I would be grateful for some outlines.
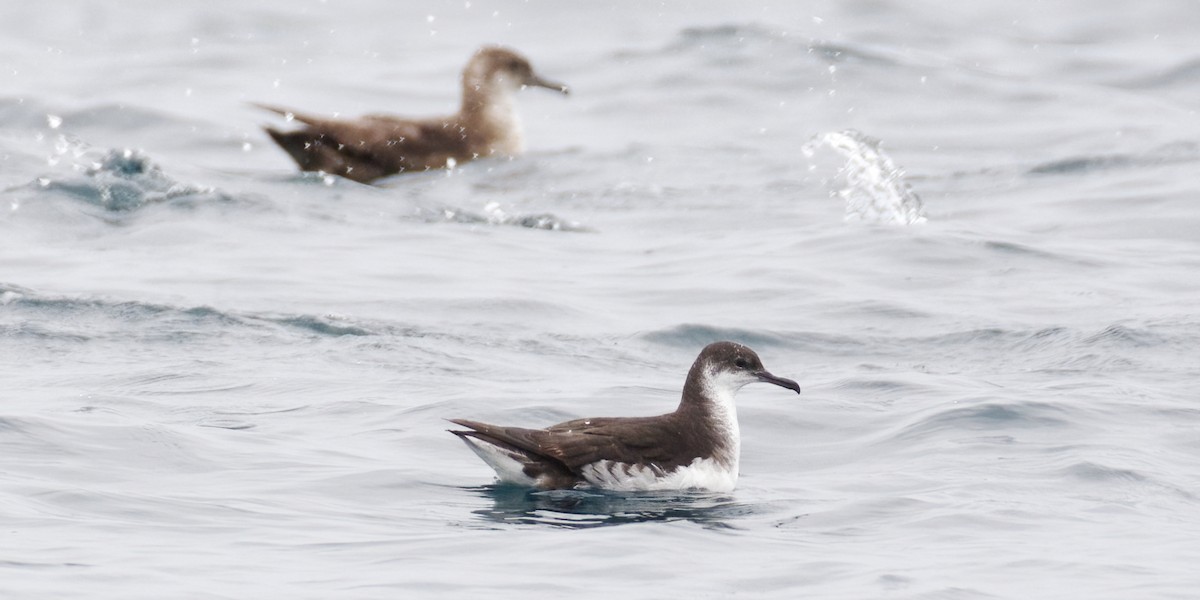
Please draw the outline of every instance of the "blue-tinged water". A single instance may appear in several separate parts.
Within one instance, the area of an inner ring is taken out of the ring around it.
[[[952,2],[366,2],[92,2],[9,3],[0,14],[0,598],[708,598],[1195,598],[1200,592],[1200,152],[1200,6],[1184,1]],[[661,414],[675,407],[684,374],[702,345],[720,338],[749,343],[774,373],[800,381],[803,395],[752,385],[741,392],[742,476],[733,494],[535,493],[492,485],[492,472],[445,429],[453,416],[532,427],[584,416]],[[279,120],[249,105],[259,101],[324,114],[438,114],[455,109],[458,72],[476,46],[492,41],[519,48],[545,76],[571,85],[569,99],[534,89],[519,97],[529,153],[366,185],[300,173],[258,128]]]

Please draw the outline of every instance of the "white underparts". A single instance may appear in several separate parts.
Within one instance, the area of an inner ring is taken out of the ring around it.
[[[700,489],[718,492],[731,492],[736,485],[738,474],[736,462],[732,465],[714,458],[701,458],[697,457],[690,464],[668,471],[654,464],[634,465],[603,459],[580,468],[580,476],[588,485],[598,488],[617,491],[660,491]],[[476,438],[462,438],[473,451],[494,470],[498,479],[503,482],[532,487],[539,487],[540,481],[524,473],[524,455]]]
[[[606,460],[597,461],[583,467],[579,472],[587,483],[598,488],[617,491],[663,491],[699,489],[717,492],[730,492],[735,488],[738,476],[736,464],[729,465],[713,458],[695,458],[691,463],[667,472],[656,465],[633,465]]]

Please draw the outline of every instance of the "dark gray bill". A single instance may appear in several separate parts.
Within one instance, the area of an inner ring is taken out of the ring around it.
[[[760,379],[759,380],[792,390],[798,394],[801,393],[801,389],[798,383],[790,379],[775,376],[768,372],[764,371],[758,371],[753,374]]]

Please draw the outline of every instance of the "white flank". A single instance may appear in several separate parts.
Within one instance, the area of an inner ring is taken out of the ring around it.
[[[515,458],[512,452],[490,443],[471,437],[462,437],[463,441],[486,463],[493,468],[501,481],[526,486],[536,486],[536,481],[523,472],[524,463]]]
[[[735,488],[738,476],[736,465],[731,467],[711,458],[696,458],[688,465],[680,467],[669,473],[656,466],[632,465],[607,460],[597,461],[582,468],[580,473],[589,484],[598,488],[617,491],[665,491],[698,489],[719,492],[730,492]]]

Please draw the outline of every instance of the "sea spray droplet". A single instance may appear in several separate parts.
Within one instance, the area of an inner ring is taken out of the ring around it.
[[[802,147],[802,154],[811,160],[819,147],[829,147],[847,160],[838,175],[844,180],[844,187],[833,191],[832,195],[842,198],[845,204],[845,220],[851,220],[910,225],[925,222],[922,201],[903,178],[904,173],[880,148],[881,142],[853,130],[830,132],[818,135]]]

